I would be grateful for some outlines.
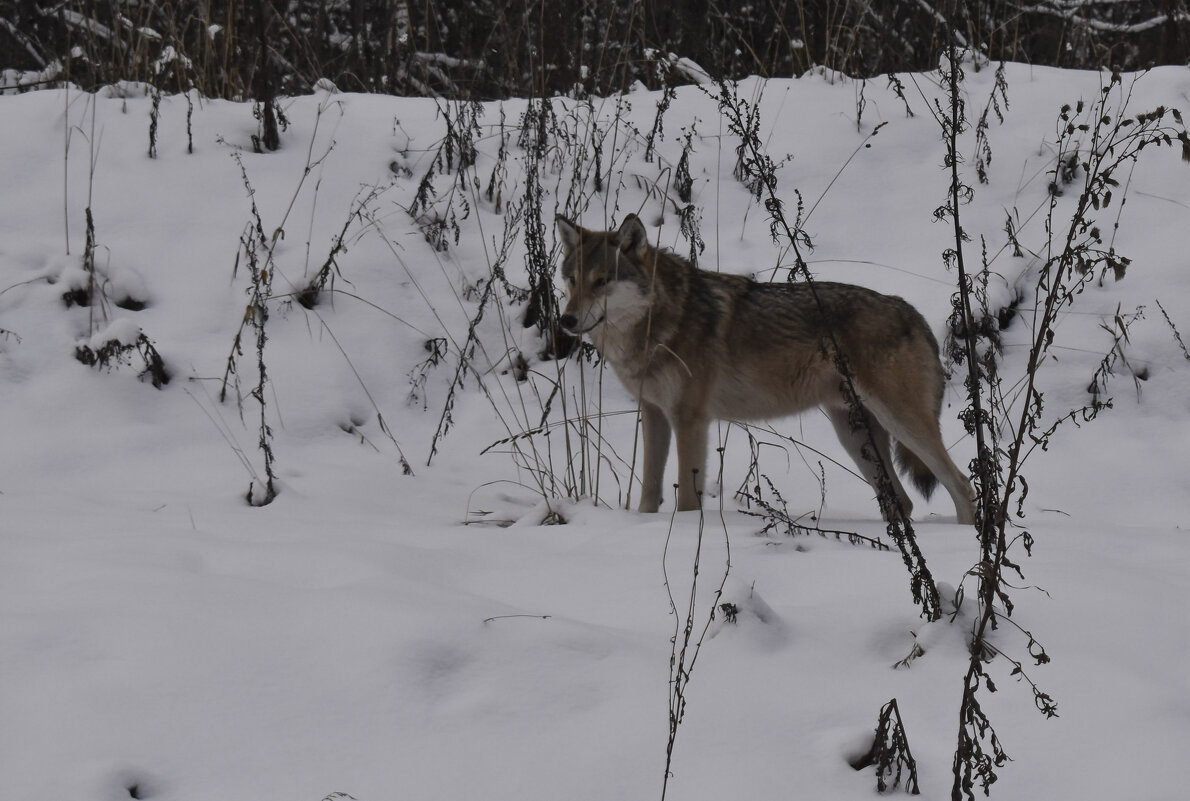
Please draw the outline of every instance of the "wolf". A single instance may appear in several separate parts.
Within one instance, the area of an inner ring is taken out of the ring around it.
[[[672,433],[677,443],[679,510],[699,509],[711,420],[753,421],[792,415],[816,406],[824,410],[844,447],[880,499],[878,467],[867,455],[874,444],[904,513],[911,513],[912,503],[892,467],[892,439],[901,468],[927,499],[939,481],[952,498],[959,523],[974,523],[974,503],[970,481],[949,457],[938,426],[945,382],[937,342],[923,316],[905,300],[858,286],[820,281],[776,284],[698,269],[673,253],[651,246],[643,222],[630,213],[616,231],[591,231],[560,215],[555,221],[563,247],[562,275],[568,298],[558,325],[572,334],[587,337],[640,405],[643,448],[641,512],[657,512],[663,498],[663,479]],[[840,364],[846,364],[862,406],[861,414],[850,405]]]

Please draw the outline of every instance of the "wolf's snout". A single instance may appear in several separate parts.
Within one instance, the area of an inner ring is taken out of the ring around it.
[[[560,326],[565,330],[571,333],[575,333],[578,325],[577,317],[573,314],[569,313],[564,313],[559,319]]]

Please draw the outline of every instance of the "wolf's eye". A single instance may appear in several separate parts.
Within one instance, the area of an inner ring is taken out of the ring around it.
[[[595,279],[592,283],[592,289],[599,289],[603,287],[608,283],[608,279],[603,277]]]

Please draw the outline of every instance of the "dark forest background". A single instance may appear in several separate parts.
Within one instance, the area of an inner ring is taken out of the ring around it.
[[[342,90],[474,99],[528,96],[607,94],[640,82],[651,88],[690,80],[700,69],[712,77],[792,76],[820,66],[862,78],[895,71],[934,69],[950,35],[994,61],[1009,60],[1064,67],[1133,69],[1153,64],[1187,64],[1190,17],[1185,0],[967,0],[461,0],[0,0],[0,85],[11,92],[68,81],[87,89],[122,80],[149,82],[162,91],[197,90],[208,97],[239,98],[308,93],[319,79],[328,79]]]

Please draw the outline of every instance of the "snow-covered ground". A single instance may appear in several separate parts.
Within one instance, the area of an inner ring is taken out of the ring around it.
[[[94,96],[60,90],[0,98],[0,799],[294,799],[348,793],[358,799],[640,799],[660,796],[665,759],[670,651],[689,593],[700,516],[624,512],[634,445],[634,403],[599,366],[540,361],[541,343],[501,284],[483,298],[495,263],[523,288],[529,155],[520,131],[525,100],[480,106],[475,166],[434,165],[454,103],[328,93],[286,101],[282,150],[255,155],[251,105],[166,96],[149,159],[151,98],[127,86]],[[996,640],[1058,704],[1059,717],[1046,721],[1002,657],[989,666],[1000,691],[981,698],[1008,755],[994,798],[1183,799],[1183,753],[1190,738],[1190,394],[1190,363],[1165,316],[1190,337],[1190,168],[1169,148],[1146,150],[1099,221],[1132,267],[1089,288],[1064,320],[1043,380],[1050,418],[1087,403],[1089,379],[1112,344],[1113,319],[1142,307],[1108,389],[1116,407],[1080,429],[1069,423],[1026,463],[1025,525],[1035,538],[1013,618],[1043,643],[1053,662],[1034,667],[1023,635],[1005,626]],[[700,631],[731,553],[725,596],[741,614],[712,622],[688,685],[668,789],[673,799],[869,797],[876,778],[847,764],[870,743],[880,706],[896,697],[927,799],[948,798],[974,592],[953,622],[923,623],[899,555],[812,536],[758,535],[763,522],[738,511],[752,451],[744,430],[724,425],[723,491],[707,501],[696,612]],[[903,76],[907,106],[886,84],[817,77],[741,84],[740,96],[761,102],[761,139],[779,166],[779,191],[791,210],[801,193],[815,274],[906,296],[942,334],[955,281],[942,264],[950,229],[932,219],[948,188],[940,130],[929,112],[936,76]],[[771,242],[765,210],[733,176],[736,142],[707,92],[679,89],[646,161],[660,93],[554,103],[549,148],[537,166],[547,245],[556,211],[602,229],[637,211],[661,245],[690,252],[678,224],[675,173],[687,132],[704,267],[767,276],[792,257]],[[1005,120],[990,119],[990,184],[976,183],[974,122],[993,90],[993,70],[970,71],[965,88],[972,127],[960,141],[975,199],[961,209],[973,264],[985,245],[1002,299],[1037,265],[1006,248],[1008,217],[1025,251],[1041,252],[1059,108],[1096,97],[1105,75],[1008,65]],[[809,448],[757,430],[759,463],[797,514],[820,511],[823,527],[884,535],[871,491],[847,469],[827,422],[817,412],[773,426]],[[233,346],[250,300],[250,270],[241,246],[255,204],[272,247],[265,400],[280,494],[268,507],[250,507],[244,495],[264,478],[255,333]],[[942,493],[917,505],[917,536],[935,578],[959,586],[980,552]],[[159,391],[137,376],[145,364],[135,350],[114,370],[82,365],[75,349],[143,335],[162,356],[172,380]],[[1130,111],[1190,105],[1190,70],[1163,67],[1134,82]],[[432,248],[407,210],[431,168],[436,212],[448,220],[445,251]],[[290,297],[323,265],[347,224],[333,292],[307,310]],[[68,307],[62,296],[83,287],[87,206],[93,214],[100,304]],[[975,452],[956,416],[965,402],[954,378],[943,414],[943,433],[961,465]],[[1019,378],[1029,337],[1025,318],[1005,330],[1005,382]],[[584,482],[578,501],[539,491],[545,475]],[[231,357],[239,380],[225,403],[217,398]],[[515,354],[528,359],[530,381],[516,381]],[[918,643],[926,651],[907,668],[893,669]],[[470,367],[450,391],[464,350]]]

